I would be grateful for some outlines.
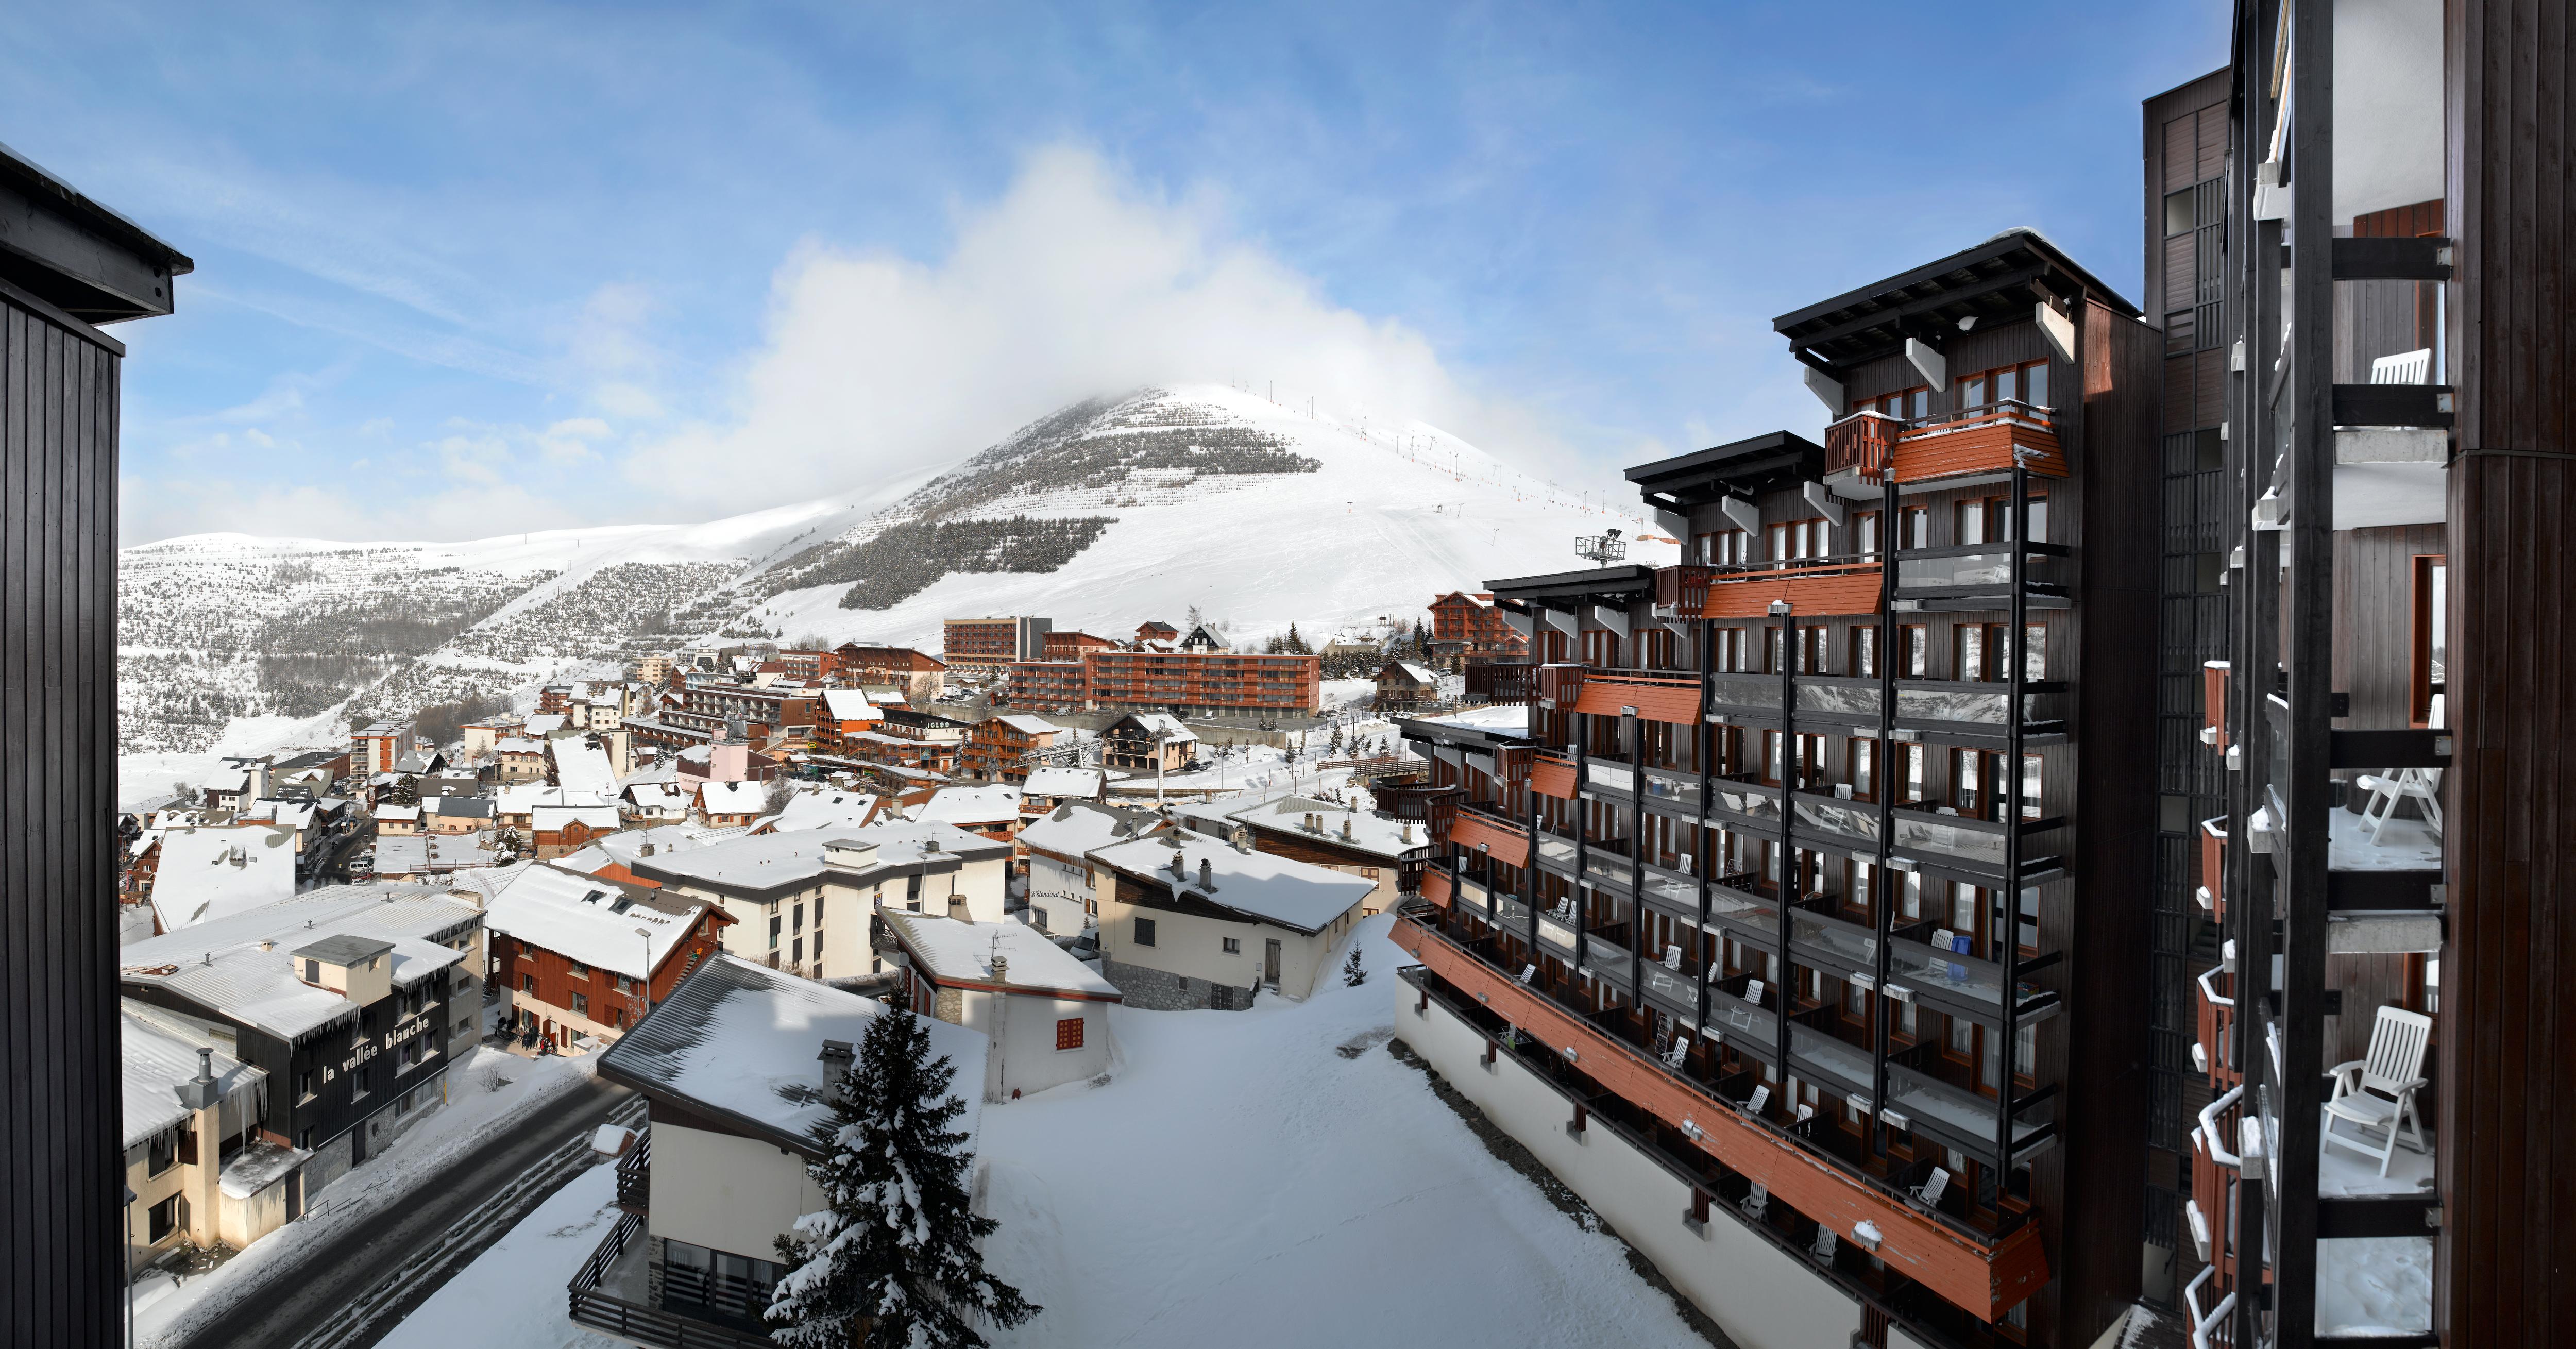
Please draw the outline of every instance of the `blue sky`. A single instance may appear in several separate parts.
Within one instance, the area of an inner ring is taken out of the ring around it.
[[[342,538],[451,538],[558,525],[691,519],[891,481],[967,453],[1066,398],[1138,381],[1272,379],[1349,411],[1435,420],[1505,457],[1571,477],[1818,416],[1767,324],[1772,315],[2019,225],[2036,225],[2133,297],[2140,269],[2139,101],[2224,62],[2224,6],[2191,0],[2159,5],[1891,5],[266,6],[251,18],[205,6],[16,6],[0,18],[0,138],[195,256],[175,317],[127,326],[126,541],[215,529]]]

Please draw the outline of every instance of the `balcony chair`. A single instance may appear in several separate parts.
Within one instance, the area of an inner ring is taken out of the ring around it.
[[[1911,1188],[1910,1193],[1928,1208],[1938,1210],[1952,1175],[1944,1168],[1935,1165],[1924,1183]]]
[[[1762,1000],[1765,987],[1764,981],[1755,979],[1748,982],[1742,999],[1752,1005],[1758,1007],[1762,1005]]]
[[[2444,827],[2441,799],[2442,771],[2438,768],[2403,768],[2384,775],[2365,774],[2355,779],[2355,787],[2370,794],[2361,811],[2363,834],[2375,846],[2380,843],[2380,835],[2402,801],[2416,800],[2430,830],[2439,835]],[[2444,695],[2432,695],[2428,711],[2428,726],[2435,729],[2445,728]]]
[[[1788,1131],[1801,1138],[1812,1139],[1814,1124],[1817,1114],[1815,1106],[1802,1102],[1797,1107],[1795,1119]]]
[[[1682,948],[1676,944],[1670,944],[1665,948],[1662,963],[1668,970],[1679,972],[1682,967]]]
[[[1820,1223],[1817,1228],[1815,1241],[1809,1252],[1819,1262],[1829,1265],[1833,1262],[1837,1246],[1837,1238],[1834,1230]]]
[[[2380,1159],[2380,1176],[2386,1177],[2402,1128],[2412,1137],[2411,1147],[2418,1152],[2430,1150],[2413,1107],[2414,1093],[2429,1083],[2420,1075],[2433,1021],[2428,1016],[2384,1004],[2378,1008],[2367,1059],[2338,1064],[2327,1074],[2334,1082],[2333,1093],[2324,1108],[2327,1116],[2321,1141]],[[2365,1133],[2361,1138],[2337,1133],[2333,1127],[2337,1120],[2349,1121]],[[2385,1144],[2374,1149],[2365,1138],[2368,1129],[2386,1129]]]
[[[1752,1182],[1747,1198],[1740,1202],[1741,1211],[1754,1222],[1762,1222],[1767,1216],[1768,1193],[1766,1185],[1760,1182]]]
[[[1537,966],[1533,963],[1525,965],[1518,977],[1518,981],[1526,985],[1533,985],[1537,971]]]
[[[1690,1041],[1687,1036],[1676,1034],[1667,1053],[1661,1056],[1661,1060],[1668,1069],[1677,1072],[1681,1070],[1690,1048]]]
[[[1757,1085],[1745,1103],[1746,1112],[1757,1117],[1763,1116],[1770,1096],[1770,1088],[1766,1085]]]
[[[2404,384],[2423,384],[2429,382],[2432,348],[2423,348],[2404,353],[2375,358],[2372,363],[2370,382],[2375,385]]]

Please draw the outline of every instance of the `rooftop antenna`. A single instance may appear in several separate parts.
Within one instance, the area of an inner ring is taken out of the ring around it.
[[[1605,567],[1626,557],[1628,544],[1621,536],[1623,531],[1613,528],[1598,536],[1582,536],[1578,538],[1576,550],[1577,555]]]

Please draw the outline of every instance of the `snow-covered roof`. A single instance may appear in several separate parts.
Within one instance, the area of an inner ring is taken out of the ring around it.
[[[828,688],[821,691],[821,699],[826,717],[843,721],[870,721],[882,719],[874,700],[865,690],[850,688]]]
[[[1089,966],[1061,948],[1048,936],[1019,922],[979,923],[931,915],[887,912],[883,919],[912,959],[913,966],[935,982],[992,984],[1030,992],[1075,993],[1111,1000],[1124,1000],[1117,988]],[[994,974],[993,959],[997,954],[1005,963],[1002,978]]]
[[[657,783],[634,784],[625,789],[624,796],[639,812],[666,814],[677,814],[685,810],[690,799],[688,793],[673,785]]]
[[[1003,714],[989,719],[1028,735],[1050,735],[1066,729],[1031,714]]]
[[[880,797],[870,793],[827,789],[799,792],[790,798],[783,809],[768,822],[768,828],[776,833],[819,829],[845,829],[863,826],[874,812]]]
[[[1405,821],[1308,797],[1290,795],[1227,811],[1222,817],[1260,828],[1314,838],[1334,846],[1366,852],[1393,860],[1427,854],[1432,844],[1421,822]],[[1308,816],[1320,817],[1321,831],[1307,828]]]
[[[1150,737],[1161,731],[1166,742],[1195,742],[1197,737],[1179,718],[1165,713],[1138,712],[1121,719],[1136,722],[1144,736]]]
[[[826,1040],[857,1046],[874,1016],[890,1014],[884,1003],[721,953],[690,974],[652,1013],[605,1052],[598,1065],[601,1076],[634,1088],[684,1101],[707,1113],[747,1124],[809,1155],[819,1155],[836,1115],[822,1094],[824,1064],[819,1057]],[[972,1138],[978,1131],[989,1041],[979,1032],[924,1017],[932,1056],[948,1058],[955,1070],[952,1089],[965,1108],[951,1128]]]
[[[301,831],[310,827],[318,810],[315,803],[299,800],[268,798],[262,798],[251,803],[239,818],[254,820],[268,820],[279,827]]]
[[[380,822],[400,821],[405,822],[418,822],[422,817],[423,812],[421,807],[416,805],[380,804],[374,808],[373,818]]]
[[[556,784],[567,791],[591,792],[603,797],[614,794],[617,789],[615,771],[606,750],[590,744],[578,737],[563,737],[550,742],[555,768]]]
[[[912,817],[915,821],[963,825],[980,825],[1013,822],[1019,818],[1022,790],[1007,783],[944,786],[914,810]]]
[[[707,827],[683,824],[674,824],[622,831],[596,838],[587,846],[556,860],[563,864],[589,873],[611,864],[630,865],[640,858],[650,857],[654,859],[743,837],[746,830],[741,826]]]
[[[647,887],[628,887],[560,866],[539,864],[526,869],[492,900],[485,919],[487,930],[530,943],[588,965],[632,978],[644,978],[676,950],[709,905],[677,896],[665,898]]]
[[[215,1048],[210,1067],[221,1099],[264,1083],[265,1073],[224,1053],[208,1036],[148,1006],[127,1000],[122,1005],[120,1059],[123,1101],[123,1145],[131,1148],[186,1120],[193,1111],[179,1099],[178,1090],[198,1077],[200,1048]]]
[[[1524,705],[1495,704],[1465,710],[1439,717],[1412,719],[1415,724],[1430,726],[1451,726],[1471,730],[1525,737],[1528,733],[1528,707]]]
[[[758,814],[764,809],[767,787],[766,783],[744,781],[740,782],[708,782],[699,789],[700,809],[707,814]]]
[[[539,713],[527,718],[524,729],[527,736],[540,739],[567,726],[568,717],[560,713]]]
[[[292,967],[290,950],[339,934],[392,943],[394,985],[407,987],[467,958],[445,942],[465,943],[482,918],[479,907],[431,885],[341,885],[322,888],[255,909],[209,919],[193,927],[131,943],[120,949],[121,978],[126,984],[158,986],[226,1016],[292,1040],[353,1014],[357,1008],[341,994],[303,983]]]
[[[1318,931],[1361,902],[1377,883],[1316,865],[1257,851],[1239,851],[1227,842],[1184,832],[1096,849],[1090,856],[1131,876],[1163,884],[1175,898],[1187,895],[1307,934]],[[1201,884],[1201,863],[1208,865],[1209,882]],[[1183,867],[1176,875],[1171,864],[1177,852]]]
[[[1393,662],[1387,668],[1401,672],[1414,683],[1428,687],[1437,687],[1438,675],[1427,667],[1411,662]]]
[[[481,834],[424,835],[381,837],[376,841],[374,871],[381,876],[420,875],[495,864],[499,856]]]
[[[614,805],[584,805],[555,804],[535,806],[531,812],[531,828],[535,830],[561,830],[577,822],[599,831],[616,830],[621,822],[618,810]]]
[[[809,884],[824,873],[829,853],[874,848],[868,867],[900,867],[949,858],[973,860],[1008,856],[1012,847],[945,824],[892,821],[857,829],[747,834],[685,850],[624,861],[639,875],[684,885],[695,884],[737,892],[763,892]]]
[[[510,754],[542,754],[545,750],[545,741],[521,736],[511,736],[497,739],[494,746],[495,753]]]
[[[1117,807],[1084,802],[1066,802],[1025,825],[1016,837],[1029,849],[1068,859],[1082,859],[1094,850],[1132,839],[1159,826],[1163,817],[1150,810]]]
[[[295,832],[261,826],[176,829],[165,832],[151,900],[163,932],[175,932],[194,924],[270,904],[294,896],[296,884]]]
[[[1022,789],[1024,796],[1095,799],[1102,793],[1105,778],[1102,770],[1094,768],[1042,767],[1032,771]]]
[[[207,792],[237,793],[247,790],[249,775],[244,768],[235,765],[216,769],[208,773],[202,785],[203,790]]]

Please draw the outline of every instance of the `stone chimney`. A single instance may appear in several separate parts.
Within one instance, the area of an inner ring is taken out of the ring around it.
[[[997,953],[993,957],[991,963],[991,978],[998,983],[1007,982],[1008,966],[1008,958]]]
[[[824,1040],[819,1058],[823,1064],[823,1090],[827,1099],[836,1098],[843,1090],[850,1075],[854,1060],[853,1046],[847,1041]]]
[[[1198,885],[1202,890],[1212,892],[1216,888],[1213,881],[1212,864],[1208,858],[1202,858],[1199,863],[1198,876]]]

